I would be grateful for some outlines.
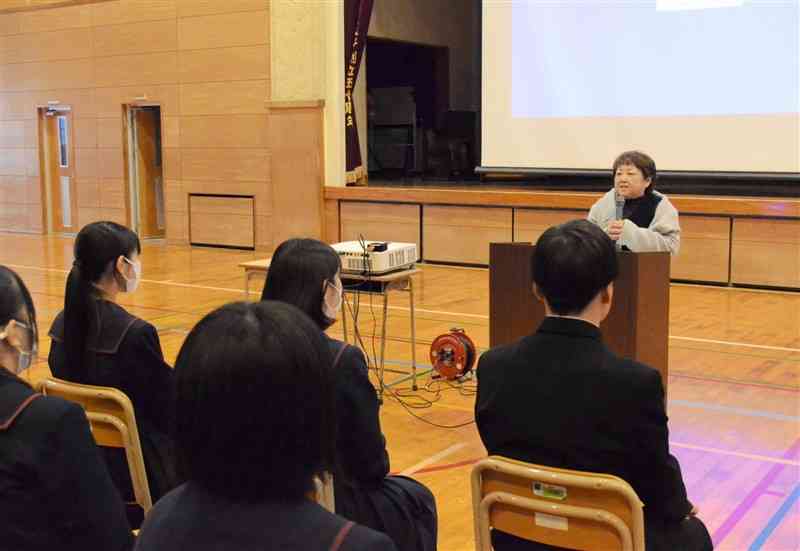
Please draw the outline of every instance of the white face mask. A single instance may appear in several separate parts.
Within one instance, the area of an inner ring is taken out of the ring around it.
[[[326,288],[323,300],[322,310],[324,315],[331,320],[337,319],[342,306],[342,296],[343,290],[341,282],[337,276],[333,283],[326,281],[325,284]]]
[[[132,278],[127,278],[123,273],[122,276],[125,281],[125,287],[124,291],[128,293],[133,293],[137,289],[141,279],[142,268],[141,261],[132,262],[128,258],[124,257],[122,259],[133,267],[134,277]]]
[[[33,360],[37,353],[37,349],[34,342],[30,350],[26,351],[23,350],[14,346],[17,350],[19,354],[18,362],[16,368],[12,371],[16,375],[29,368]],[[15,326],[30,332],[30,342],[33,342],[33,331],[31,327],[24,323],[15,320]],[[0,334],[0,340],[8,340],[7,326]]]

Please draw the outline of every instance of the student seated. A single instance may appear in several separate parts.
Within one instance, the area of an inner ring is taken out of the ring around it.
[[[326,337],[327,345],[334,359],[336,402],[339,427],[336,447],[338,468],[334,472],[334,491],[337,514],[389,535],[400,550],[436,550],[437,515],[434,497],[427,488],[415,480],[402,476],[389,476],[389,458],[380,425],[378,396],[369,379],[364,355],[360,350],[341,341]],[[339,315],[342,303],[342,287],[339,256],[329,245],[313,239],[291,239],[279,245],[272,258],[261,300],[279,300],[295,305],[307,314],[323,330],[332,325]]]
[[[79,405],[58,398],[37,394],[18,374],[27,369],[36,353],[38,338],[35,309],[28,290],[18,275],[4,266],[0,266],[0,548],[17,551],[51,550],[80,551],[91,550],[122,551],[132,548],[133,540],[123,504],[92,437],[84,411]]]
[[[382,551],[395,549],[388,537],[331,513],[313,501],[314,477],[328,471],[334,459],[335,415],[331,359],[324,337],[312,321],[290,304],[269,302],[229,304],[208,314],[192,330],[181,349],[176,364],[176,440],[179,462],[187,481],[161,499],[149,513],[136,546],[139,551],[178,549],[197,551],[229,549],[239,551],[299,550]]]
[[[600,228],[583,219],[550,228],[538,240],[532,261],[533,291],[544,303],[547,316],[534,334],[484,353],[479,361],[476,421],[481,438],[489,453],[541,465],[616,475],[629,483],[644,503],[646,548],[650,551],[702,551],[713,549],[710,537],[687,496],[678,461],[670,454],[664,390],[659,372],[643,364],[616,356],[603,344],[599,327],[610,311],[618,266],[614,243]],[[492,538],[495,551],[554,549],[494,530]]]
[[[151,496],[154,502],[176,484],[173,446],[169,437],[170,403],[173,387],[173,372],[164,360],[157,331],[151,324],[132,315],[116,302],[119,292],[134,293],[141,277],[140,243],[137,235],[124,226],[111,222],[95,222],[84,227],[77,236],[74,247],[74,261],[66,282],[64,310],[58,314],[50,330],[52,342],[49,358],[49,366],[54,376],[72,382],[117,388],[128,396],[134,407]],[[124,450],[103,449],[112,477],[126,501],[133,501],[133,491]]]

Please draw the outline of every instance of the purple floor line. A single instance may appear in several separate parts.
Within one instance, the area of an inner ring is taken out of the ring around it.
[[[750,492],[744,499],[712,535],[712,540],[716,548],[727,537],[734,528],[754,505],[758,498],[765,494],[769,487],[782,472],[787,465],[783,464],[775,464],[764,477]],[[794,459],[800,451],[800,438],[794,442],[794,443],[782,456],[783,459]]]

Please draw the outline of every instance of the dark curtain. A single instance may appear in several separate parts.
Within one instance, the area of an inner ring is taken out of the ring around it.
[[[365,173],[361,156],[353,94],[363,55],[374,0],[344,0],[345,31],[345,124],[346,158],[346,183],[353,183],[362,179]]]

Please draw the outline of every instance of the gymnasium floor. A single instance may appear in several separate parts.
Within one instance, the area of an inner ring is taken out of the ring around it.
[[[718,550],[757,550],[786,551],[800,549],[800,379],[800,294],[682,285],[671,286],[669,407],[672,451],[680,460],[690,498],[699,508]],[[437,498],[440,517],[439,549],[445,551],[474,550],[469,485],[470,465],[486,454],[473,423],[474,382],[456,388],[424,377],[419,382],[423,389],[412,393],[407,382],[395,386],[383,405],[381,416],[394,471],[414,475],[430,487]],[[157,326],[167,360],[172,363],[189,329],[207,312],[223,303],[244,299],[239,262],[265,256],[258,253],[170,246],[155,241],[145,245],[143,256],[144,281],[135,295],[121,295],[123,306]],[[416,278],[418,361],[424,364],[431,339],[455,326],[464,328],[481,349],[488,346],[488,270],[424,265]],[[43,333],[39,361],[27,375],[33,381],[49,374],[46,363],[49,341],[45,336],[51,320],[62,307],[65,277],[72,260],[70,239],[0,233],[0,263],[19,271],[33,293]],[[387,368],[406,369],[410,359],[407,295],[395,292],[391,297],[388,323]],[[380,327],[379,301],[361,297],[359,326],[370,354],[379,344],[372,327]],[[341,335],[340,325],[335,325],[330,334]],[[387,372],[387,383],[401,375]]]

